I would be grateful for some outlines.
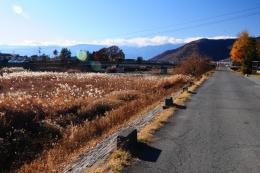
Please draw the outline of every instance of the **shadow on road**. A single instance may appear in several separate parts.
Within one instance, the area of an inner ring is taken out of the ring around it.
[[[198,93],[197,92],[189,91],[187,92],[194,95]]]
[[[185,109],[188,108],[184,105],[182,105],[174,104],[174,108],[175,107],[178,109]]]
[[[133,156],[141,160],[151,162],[156,162],[159,157],[161,153],[161,150],[148,145],[148,144],[140,142],[138,142],[137,146],[134,151],[132,151]]]

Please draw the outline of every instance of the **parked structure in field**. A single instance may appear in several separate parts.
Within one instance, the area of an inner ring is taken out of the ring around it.
[[[252,61],[252,73],[255,74],[260,74],[260,61]]]
[[[168,68],[163,66],[161,66],[160,69],[160,74],[162,75],[166,75],[168,72]]]

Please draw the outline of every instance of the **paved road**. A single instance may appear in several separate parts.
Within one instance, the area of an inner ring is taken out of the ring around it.
[[[260,173],[260,86],[248,79],[236,75],[228,71],[217,71],[197,92],[187,104],[187,109],[180,110],[170,119],[168,123],[155,134],[157,140],[149,146],[149,153],[143,153],[143,157],[138,161],[123,171],[129,173],[215,173]]]
[[[248,77],[247,78],[256,83],[259,85],[260,85],[260,78],[252,76]]]

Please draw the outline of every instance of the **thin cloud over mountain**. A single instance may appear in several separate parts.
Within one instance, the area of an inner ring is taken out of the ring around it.
[[[47,41],[37,41],[25,40],[24,42],[18,43],[8,43],[5,45],[13,45],[34,46],[47,46],[52,45],[67,46],[71,46],[81,44],[103,45],[110,46],[110,45],[127,46],[138,47],[153,46],[157,46],[167,44],[183,44],[191,42],[200,39],[204,38],[211,39],[224,39],[235,38],[232,36],[221,36],[205,37],[199,36],[201,37],[178,38],[171,36],[156,36],[152,37],[144,37],[128,38],[130,39],[124,38],[107,39],[99,40],[78,41],[72,40],[67,40]],[[1,43],[4,44],[6,43]]]

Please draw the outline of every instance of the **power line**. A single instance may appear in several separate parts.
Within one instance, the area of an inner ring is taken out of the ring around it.
[[[258,15],[260,14],[260,11],[256,12],[245,15],[236,16],[225,19],[218,20],[214,21],[206,22],[198,24],[185,27],[178,28],[166,30],[152,33],[143,35],[142,34],[143,38],[145,36],[149,36],[159,34],[167,33],[171,32],[175,32],[185,30],[196,28],[207,25],[212,25],[225,22],[230,21],[236,20],[238,19],[245,18]]]
[[[213,19],[221,18],[226,16],[236,15],[245,13],[250,12],[257,9],[260,9],[260,7],[255,7],[253,8],[249,8],[241,10],[239,10],[231,12],[225,13],[218,15],[213,16],[205,18],[197,19],[189,21],[184,22],[180,24],[179,25],[181,25],[195,23],[207,21],[209,21]],[[137,31],[133,32],[131,32],[123,34],[117,34],[112,36],[116,37],[114,36],[120,36],[126,38],[130,38],[130,36],[133,36],[139,33],[143,33],[148,31],[152,31],[160,29],[165,29],[169,28],[169,30],[174,27],[174,28],[178,25],[169,25],[168,26],[160,27],[151,28]],[[191,26],[186,26],[188,27],[179,27],[182,31],[182,28],[188,28]],[[154,32],[156,33],[160,32],[160,33],[164,31],[157,31],[159,32]],[[175,30],[179,30],[178,28],[177,29],[172,29]],[[223,19],[221,20],[225,20],[227,19]],[[200,25],[202,24],[197,24]],[[247,13],[246,15],[248,15]],[[233,16],[235,17],[237,16]],[[151,35],[150,33],[149,35]]]

